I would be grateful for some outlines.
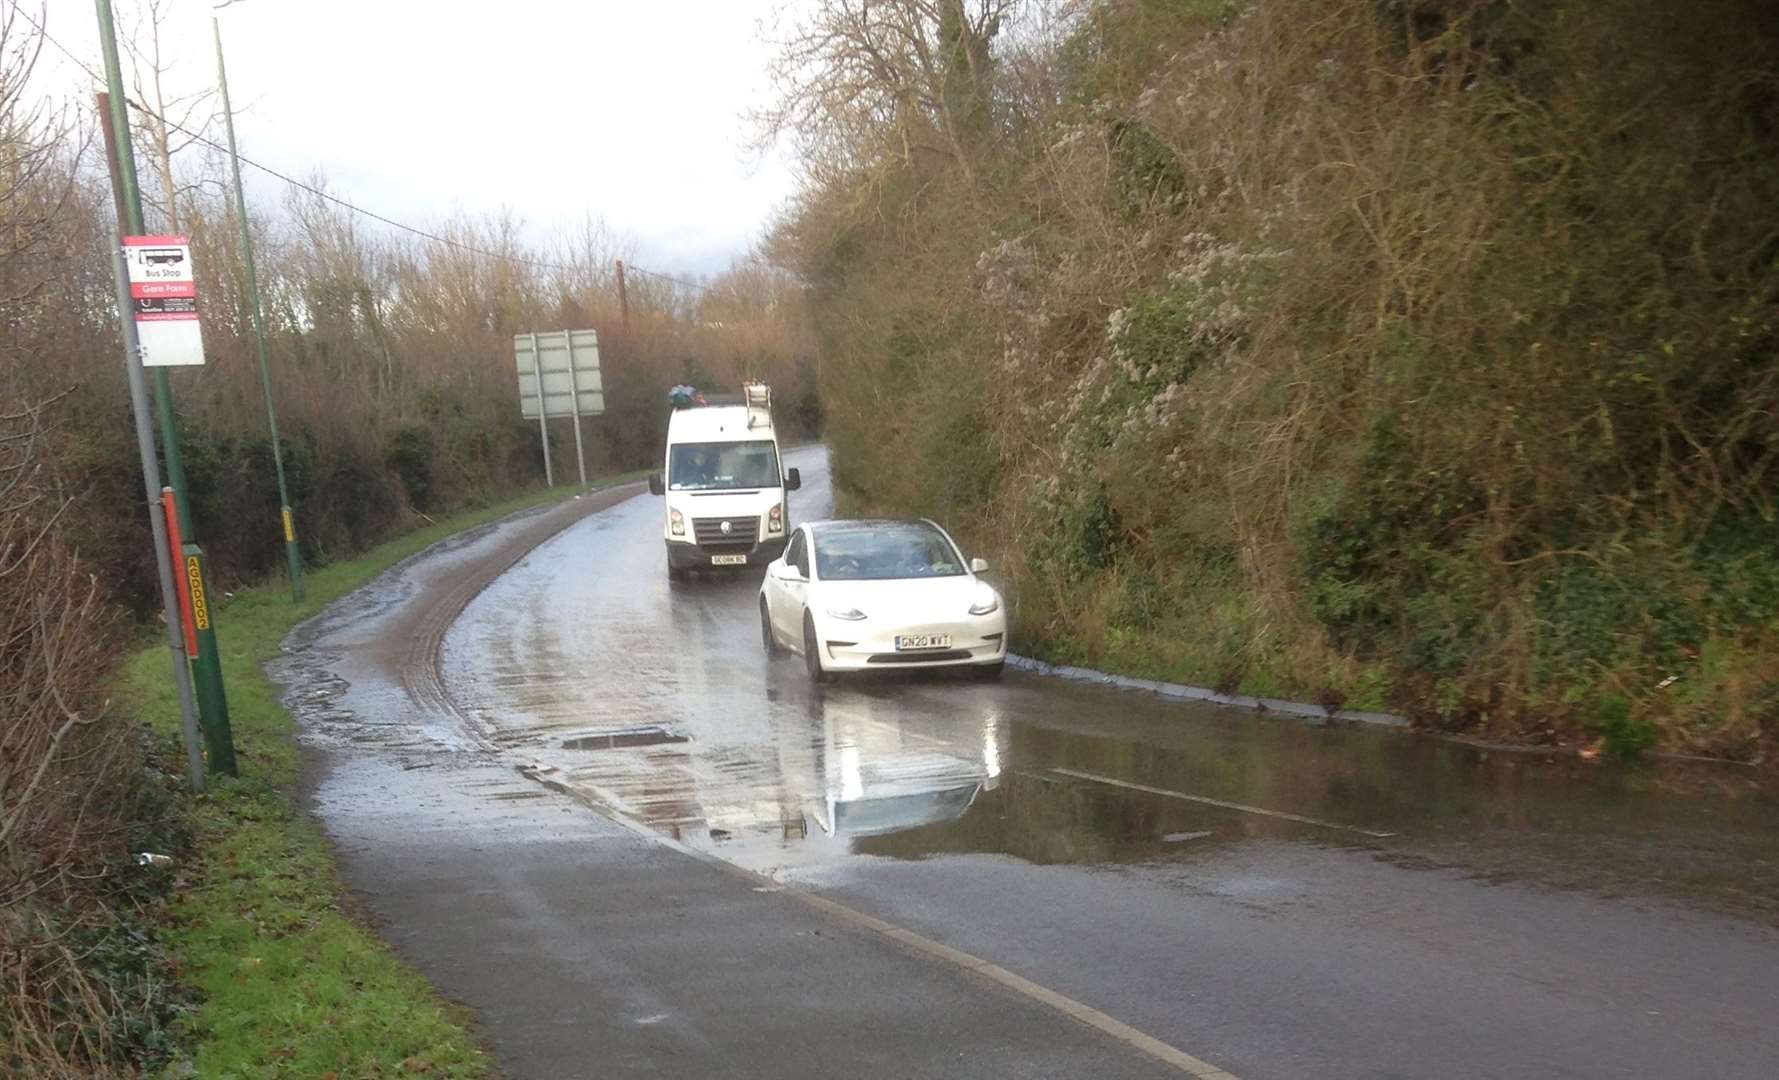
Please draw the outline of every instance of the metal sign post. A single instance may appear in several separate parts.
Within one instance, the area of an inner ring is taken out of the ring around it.
[[[302,563],[286,476],[269,371],[268,348],[238,154],[218,19],[213,13],[213,34],[216,48],[218,73],[232,172],[235,203],[239,225],[241,251],[245,268],[248,297],[257,347],[260,378],[265,403],[272,454],[280,502],[280,521],[293,600],[301,601],[304,595]]]
[[[174,682],[180,708],[190,788],[194,793],[205,790],[204,764],[195,699],[182,628],[183,619],[161,498],[162,487],[149,410],[145,373],[138,357],[135,322],[129,315],[132,299],[121,238],[114,233],[114,276],[120,315],[121,338],[149,516]]]
[[[195,284],[189,296],[184,295],[183,275],[190,273],[189,254],[180,244],[130,245],[129,239],[146,235],[136,175],[111,0],[95,0],[108,93],[102,118],[114,196],[119,210],[120,249],[128,246],[125,274],[130,303],[119,314],[139,331],[154,325],[159,363],[192,363],[191,339],[197,337],[201,363],[201,334],[197,334]],[[190,668],[199,703],[201,724],[212,748],[229,748],[227,753],[213,753],[208,762],[210,770],[235,775],[231,730],[216,635],[213,630],[199,635],[200,651]],[[177,518],[186,537],[194,536],[171,386],[165,365],[151,368],[155,408],[158,414],[167,483],[174,490]],[[139,343],[130,363],[137,365],[151,362]]]
[[[573,424],[579,481],[584,488],[587,482],[582,431],[579,388],[577,374],[572,355],[573,344],[571,331],[564,330],[564,337],[569,343],[571,354],[569,366],[569,375],[571,387],[570,401],[573,414]]]
[[[546,477],[546,486],[553,487],[553,474],[551,461],[550,442],[547,424],[547,410],[539,408],[538,417]],[[538,336],[534,331],[530,336],[533,373],[540,398],[543,394],[543,378],[541,364],[541,355],[538,344]]]
[[[518,334],[514,340],[522,418],[537,417],[545,446],[546,479],[553,484],[552,462],[549,453],[546,420],[558,417],[573,419],[580,483],[587,483],[581,417],[603,414],[603,387],[599,364],[597,332],[590,330],[566,330],[555,332]]]

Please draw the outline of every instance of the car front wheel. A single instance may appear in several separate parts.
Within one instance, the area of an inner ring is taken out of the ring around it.
[[[768,605],[766,600],[762,598],[760,604],[761,626],[762,640],[765,654],[769,659],[777,657],[782,650],[777,640],[772,624]]]
[[[818,684],[831,682],[833,675],[824,668],[812,618],[806,612],[804,622],[803,635],[804,657],[811,682]]]

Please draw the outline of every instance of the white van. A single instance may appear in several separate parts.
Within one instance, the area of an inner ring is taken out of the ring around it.
[[[663,471],[649,477],[650,492],[666,496],[663,526],[669,577],[681,581],[693,568],[765,566],[783,554],[790,528],[787,494],[801,487],[798,469],[783,470],[770,411],[770,391],[764,384],[748,384],[741,395],[710,395],[696,404],[676,407],[669,419]]]

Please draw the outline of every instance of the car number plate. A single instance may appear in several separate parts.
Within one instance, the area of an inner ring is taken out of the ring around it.
[[[896,635],[894,642],[896,650],[942,649],[951,647],[952,640],[950,634],[921,634]]]
[[[730,555],[714,555],[710,556],[711,565],[720,566],[747,565],[747,556],[742,554],[732,554]]]

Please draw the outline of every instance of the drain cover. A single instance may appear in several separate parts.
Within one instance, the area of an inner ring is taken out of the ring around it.
[[[688,737],[659,725],[646,725],[592,734],[581,735],[565,739],[561,746],[565,749],[580,750],[599,750],[637,747],[688,742]]]

